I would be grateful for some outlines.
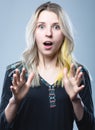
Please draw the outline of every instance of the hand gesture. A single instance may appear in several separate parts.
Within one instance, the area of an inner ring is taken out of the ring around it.
[[[78,67],[76,71],[75,70],[74,64],[73,63],[70,67],[70,72],[68,76],[68,73],[67,68],[64,68],[63,73],[63,84],[67,93],[69,96],[71,101],[72,101],[76,100],[78,96],[80,91],[84,88],[84,85],[80,85],[82,78],[83,74],[81,70],[82,68],[83,67]]]
[[[26,82],[25,76],[26,72],[25,68],[23,68],[21,74],[18,69],[15,70],[15,74],[13,74],[13,77],[12,86],[10,87],[13,94],[13,99],[14,99],[16,103],[20,103],[23,98],[25,97],[28,92],[31,85],[32,79],[33,81],[34,74],[32,73],[30,74]]]

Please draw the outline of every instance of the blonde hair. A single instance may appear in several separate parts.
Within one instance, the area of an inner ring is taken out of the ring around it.
[[[27,23],[26,33],[26,37],[27,47],[23,54],[23,62],[25,63],[28,73],[31,73],[29,72],[34,71],[35,75],[35,78],[33,79],[32,86],[38,86],[39,84],[39,78],[37,70],[37,66],[39,62],[39,59],[37,51],[37,47],[35,41],[35,35],[36,23],[39,16],[42,11],[47,10],[53,12],[58,16],[61,28],[62,31],[65,37],[58,56],[58,63],[62,65],[60,66],[64,66],[68,68],[68,72],[69,71],[71,63],[75,61],[74,60],[72,56],[72,52],[74,48],[74,39],[72,30],[72,26],[68,16],[64,10],[59,5],[55,3],[54,3],[49,2],[45,3],[38,7],[36,11],[35,12],[35,13],[31,18],[28,24]],[[62,78],[58,78],[59,81]]]

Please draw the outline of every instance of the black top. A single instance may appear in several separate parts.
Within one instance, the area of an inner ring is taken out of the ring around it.
[[[15,69],[19,67],[20,71],[23,65],[19,62],[8,66],[5,76],[5,77],[2,94],[1,98],[0,111],[0,130],[73,130],[73,125],[74,119],[76,122],[79,130],[92,130],[93,128],[92,129],[94,122],[94,114],[93,109],[92,94],[91,85],[89,77],[87,70],[83,68],[82,70],[84,74],[83,83],[85,84],[85,88],[81,91],[80,95],[83,102],[85,106],[84,109],[84,113],[83,117],[81,121],[77,121],[77,120],[74,114],[72,105],[68,96],[63,86],[62,88],[61,85],[55,87],[54,88],[55,84],[50,85],[50,84],[46,82],[43,78],[39,76],[40,78],[40,86],[35,87],[31,87],[28,93],[21,103],[17,112],[16,117],[12,123],[10,124],[8,124],[8,123],[5,116],[4,110],[8,103],[10,98],[11,98],[12,94],[10,90],[10,87],[12,83],[12,76],[14,72]]]

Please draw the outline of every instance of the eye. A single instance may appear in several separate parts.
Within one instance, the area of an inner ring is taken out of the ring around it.
[[[44,27],[46,26],[41,24],[37,26],[37,28],[42,29],[46,28]]]
[[[52,27],[56,30],[60,30],[60,26],[59,25],[55,25]]]

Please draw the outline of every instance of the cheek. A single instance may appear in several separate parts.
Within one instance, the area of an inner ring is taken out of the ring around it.
[[[35,31],[35,40],[37,40],[39,36],[38,35],[37,31]]]
[[[54,35],[57,37],[55,38],[62,39],[64,38],[64,33],[63,35],[62,31],[57,31],[59,32],[55,32]]]
[[[40,37],[37,35],[35,35],[35,41],[38,48],[40,47],[42,42]]]
[[[40,41],[39,37],[39,33],[35,32],[35,40],[38,45],[39,40]]]
[[[62,43],[63,43],[64,39],[64,37],[62,33],[56,36],[57,43],[59,44],[60,47]]]
[[[35,33],[35,38],[36,42],[41,42],[43,38],[43,34],[41,32],[37,31]]]

